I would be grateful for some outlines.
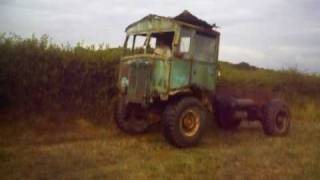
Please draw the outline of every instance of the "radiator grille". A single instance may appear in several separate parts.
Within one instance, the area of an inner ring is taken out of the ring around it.
[[[131,102],[135,102],[139,103],[145,100],[145,99],[148,95],[149,91],[148,92],[150,80],[150,71],[151,73],[150,65],[148,62],[142,61],[135,61],[137,62],[133,62],[130,66],[129,75],[129,81],[128,98]]]

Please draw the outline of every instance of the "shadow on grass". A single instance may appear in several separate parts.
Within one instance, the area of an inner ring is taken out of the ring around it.
[[[23,145],[52,145],[68,143],[74,143],[86,141],[104,141],[109,139],[124,138],[139,138],[142,136],[148,139],[154,139],[155,136],[165,141],[162,137],[162,131],[160,122],[153,124],[144,135],[127,135],[116,127],[112,113],[108,112],[100,113],[94,112],[96,113],[79,112],[75,111],[71,112],[63,111],[46,111],[39,113],[34,113],[26,112],[22,110],[12,109],[5,112],[1,122],[0,144],[5,145],[14,145],[18,144]],[[259,122],[243,122],[241,126],[236,130],[230,131],[226,131],[219,129],[214,121],[208,121],[206,127],[206,131],[204,135],[204,142],[211,143],[216,143],[239,144],[247,139],[240,139],[239,136],[256,136],[263,135],[263,131]]]
[[[94,114],[79,112],[68,112],[48,111],[40,113],[33,113],[15,109],[7,110],[2,112],[2,118],[0,124],[1,128],[0,135],[0,144],[5,145],[21,144],[26,145],[54,144],[71,142],[95,140],[100,139],[114,131],[115,128],[109,126],[114,126],[112,120],[112,116],[108,116],[99,114]],[[108,131],[108,133],[104,132]]]

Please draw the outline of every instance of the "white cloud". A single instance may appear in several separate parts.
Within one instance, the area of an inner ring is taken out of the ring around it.
[[[225,60],[229,60],[237,62],[246,61],[246,62],[254,60],[255,61],[260,61],[266,58],[264,53],[260,51],[255,49],[242,47],[234,46],[223,46],[221,52],[222,56],[226,58]],[[233,59],[233,57],[240,57],[237,59]]]

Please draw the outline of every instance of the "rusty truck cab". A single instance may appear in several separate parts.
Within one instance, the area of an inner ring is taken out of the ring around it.
[[[159,98],[166,101],[170,96],[196,88],[214,92],[216,84],[219,38],[219,33],[210,26],[202,26],[196,23],[192,24],[178,17],[171,18],[154,15],[150,15],[130,25],[126,29],[127,36],[124,43],[125,55],[121,61],[119,79],[120,90],[126,94],[128,102],[147,104],[152,103],[155,98]]]

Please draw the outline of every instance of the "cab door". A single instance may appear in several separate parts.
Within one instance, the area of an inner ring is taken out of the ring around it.
[[[182,28],[179,36],[177,36],[179,39],[179,43],[176,48],[175,46],[174,53],[174,54],[172,58],[170,58],[170,90],[173,90],[186,87],[190,85],[191,75],[192,53],[191,54],[192,44],[192,38],[194,34],[194,30],[187,28]]]

